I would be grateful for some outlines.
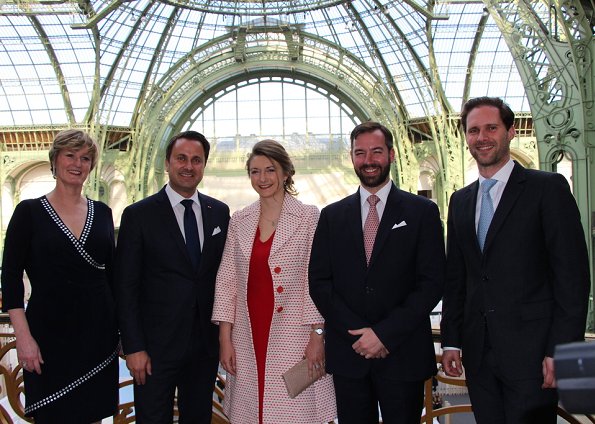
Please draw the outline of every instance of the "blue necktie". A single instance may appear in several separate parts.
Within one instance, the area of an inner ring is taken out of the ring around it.
[[[186,199],[181,202],[185,208],[184,215],[184,229],[187,249],[195,269],[197,269],[200,262],[201,256],[200,242],[196,217],[192,207],[194,202],[190,199]]]
[[[496,184],[497,180],[491,179],[487,179],[482,182],[480,189],[482,194],[480,212],[477,233],[478,241],[482,251],[483,251],[485,240],[494,212],[493,202],[489,193],[492,187]]]

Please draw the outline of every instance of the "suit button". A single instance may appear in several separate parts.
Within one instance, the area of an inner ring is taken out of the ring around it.
[[[280,313],[283,311],[283,307],[281,306],[280,305],[277,309],[277,312]]]
[[[280,293],[281,293],[285,290],[284,289],[282,286],[278,286],[277,288],[277,292]]]
[[[281,268],[277,266],[277,267],[274,268],[274,272],[277,274],[279,274],[281,272]]]
[[[489,280],[488,276],[484,275],[483,275],[481,279],[483,279],[481,280],[485,282],[489,281]]]

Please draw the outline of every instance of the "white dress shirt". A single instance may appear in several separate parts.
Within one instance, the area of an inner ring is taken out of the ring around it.
[[[176,218],[180,230],[185,240],[184,221],[184,215],[185,207],[181,202],[186,199],[171,188],[169,184],[167,184],[165,190],[170,202]],[[198,229],[201,251],[204,243],[204,231],[202,221],[202,216],[200,204],[198,197],[198,192],[195,191],[193,195],[190,199],[194,201],[192,207],[196,217]]]
[[[392,185],[392,181],[390,179],[375,195],[379,198],[379,202],[376,205],[379,221],[380,223],[386,205],[388,196]],[[367,200],[371,193],[361,186],[359,187],[360,193],[362,227],[363,228],[369,212],[370,206],[369,202]]]
[[[487,195],[491,196],[494,212],[494,214],[500,201],[504,190],[514,167],[514,163],[512,159],[508,159],[510,160],[498,171],[490,178],[497,181]],[[477,196],[475,215],[475,225],[476,231],[479,221],[481,206],[481,195]],[[480,184],[487,179],[479,174],[479,184]]]

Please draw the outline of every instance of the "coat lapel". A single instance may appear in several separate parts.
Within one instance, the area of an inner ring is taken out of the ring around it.
[[[303,205],[291,195],[285,195],[279,222],[275,231],[270,254],[272,256],[288,242],[301,224],[303,212]],[[250,258],[252,251],[260,214],[260,202],[256,201],[241,211],[238,218],[237,233],[237,237],[242,253],[246,258]]]
[[[270,256],[272,257],[284,244],[290,240],[292,236],[299,227],[303,218],[303,205],[299,201],[289,194],[285,194],[279,221],[276,229],[271,247]]]
[[[361,199],[359,187],[355,194],[354,194],[348,198],[346,211],[347,217],[346,216],[349,227],[345,230],[351,232],[354,240],[353,246],[358,246],[361,263],[367,268],[364,244],[362,223],[361,206]]]
[[[487,234],[484,249],[484,254],[488,250],[492,242],[496,236],[523,190],[526,179],[523,167],[516,162],[515,165],[504,190],[500,201],[495,212]]]
[[[465,241],[462,242],[469,244],[476,253],[481,254],[481,251],[477,237],[477,230],[475,221],[477,197],[479,188],[479,182],[477,181],[462,189],[460,205],[459,212],[460,210],[460,223],[459,225],[462,230],[460,237]]]
[[[198,191],[198,196],[200,204],[203,230],[203,235],[204,239],[202,244],[201,263],[205,262],[206,263],[210,262],[209,261],[208,255],[214,250],[210,248],[212,237],[213,232],[215,229],[215,224],[217,221],[213,215],[214,211],[212,206],[207,198]]]
[[[190,266],[192,266],[190,257],[186,248],[185,241],[181,232],[169,199],[165,191],[164,187],[159,193],[156,199],[158,206],[159,212],[162,217],[162,221],[164,224],[166,230],[174,239],[177,247],[186,258]]]
[[[238,212],[237,230],[237,239],[242,253],[245,258],[250,258],[253,246],[259,219],[260,211],[260,202],[256,201],[241,211]]]
[[[402,212],[399,206],[401,198],[395,185],[391,182],[391,187],[382,217],[380,222],[368,268],[370,268],[374,263],[377,257],[381,251],[392,229],[393,225],[400,223],[403,219]]]

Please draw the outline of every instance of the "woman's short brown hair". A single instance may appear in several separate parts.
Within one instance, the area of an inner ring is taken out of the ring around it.
[[[291,195],[296,196],[298,193],[294,185],[293,176],[295,173],[295,169],[290,157],[284,147],[277,141],[271,139],[267,139],[258,142],[254,145],[246,163],[246,167],[249,176],[250,170],[249,168],[251,160],[256,156],[264,156],[279,163],[285,176],[287,177],[284,183],[284,191]]]

